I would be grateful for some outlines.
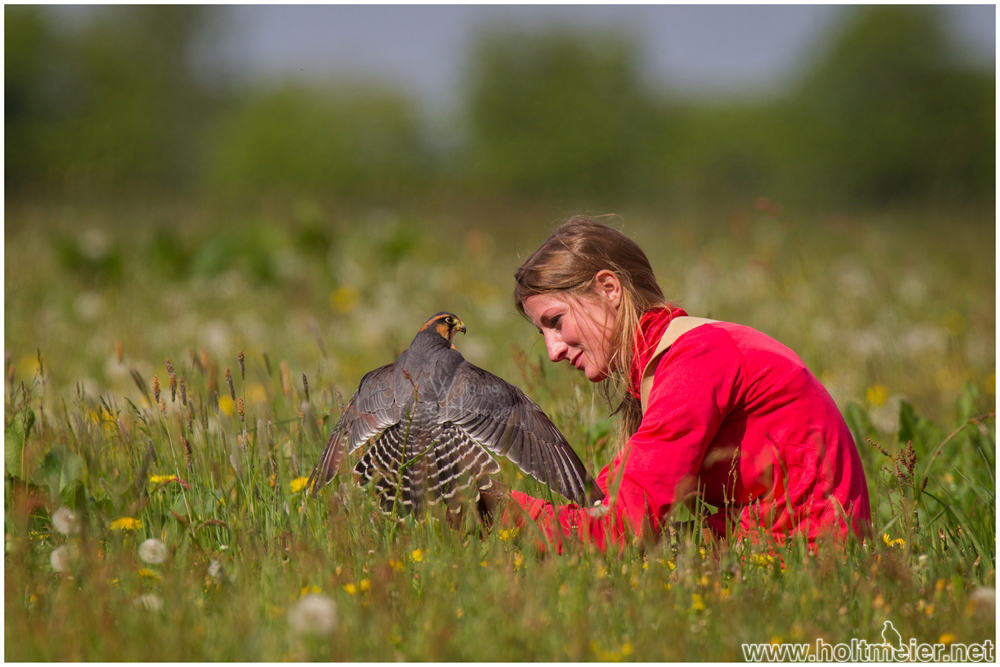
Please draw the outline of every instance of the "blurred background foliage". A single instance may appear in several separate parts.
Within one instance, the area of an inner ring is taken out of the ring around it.
[[[785,203],[839,210],[906,205],[992,204],[995,194],[995,73],[964,62],[956,53],[935,7],[855,7],[797,79],[775,96],[754,102],[681,100],[643,79],[643,54],[626,32],[557,27],[527,31],[497,26],[471,41],[461,98],[453,118],[431,118],[406,92],[364,85],[236,83],[207,70],[198,49],[220,29],[219,8],[188,6],[113,7],[95,13],[81,30],[52,23],[42,6],[5,6],[5,184],[7,196],[147,193],[239,197],[292,193],[368,200],[454,192],[495,197],[558,197],[602,208],[640,199],[652,205],[689,199],[714,201],[763,196]]]

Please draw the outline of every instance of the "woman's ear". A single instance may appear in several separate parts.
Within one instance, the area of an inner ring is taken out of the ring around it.
[[[621,302],[622,290],[621,284],[617,275],[609,270],[605,269],[598,272],[595,276],[595,288],[599,296],[602,300],[613,308],[617,310]]]

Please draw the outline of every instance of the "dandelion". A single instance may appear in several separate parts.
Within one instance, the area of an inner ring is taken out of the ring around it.
[[[349,583],[343,586],[343,590],[352,596],[356,595],[358,591],[358,587],[353,583]]]
[[[511,539],[516,533],[515,531],[511,530],[504,529],[499,531],[499,538],[503,541],[507,541]]]
[[[330,635],[335,628],[337,620],[336,606],[333,600],[326,596],[321,594],[310,593],[301,598],[289,609],[287,616],[289,627],[292,633],[299,636],[308,635]]]
[[[225,414],[230,417],[236,414],[236,401],[227,396],[220,396],[218,402],[220,410]]]
[[[78,555],[75,545],[62,545],[53,550],[50,556],[50,564],[55,571],[64,574],[69,573],[72,569]]]
[[[347,314],[354,309],[358,302],[358,292],[353,286],[347,285],[343,285],[336,288],[330,295],[330,303],[336,311]]]
[[[110,525],[110,530],[131,531],[137,530],[142,528],[142,521],[136,518],[127,517],[123,517],[113,521]]]
[[[290,482],[290,488],[292,493],[299,493],[308,486],[309,481],[309,477],[297,477]]]
[[[165,484],[180,479],[175,475],[150,475],[149,482],[154,485]]]
[[[389,565],[394,571],[401,572],[405,571],[405,566],[400,562],[394,560],[390,560]]]
[[[957,640],[957,636],[950,632],[946,632],[939,637],[939,644],[949,645],[955,643]]]
[[[705,604],[701,595],[697,594],[692,594],[692,598],[691,609],[695,611],[701,611],[705,609]]]
[[[162,579],[162,575],[158,572],[155,571],[148,568],[141,568],[136,572],[140,577],[149,579],[158,580]]]
[[[216,582],[221,582],[224,576],[224,569],[221,562],[213,559],[210,563],[207,572],[208,576]]]
[[[883,541],[887,547],[898,547],[902,548],[905,544],[905,540],[901,538],[891,539],[887,533],[883,533]]]
[[[66,507],[63,507],[56,510],[51,517],[52,524],[56,531],[67,536],[75,534],[79,531],[79,521],[75,513]]]
[[[423,560],[423,553],[421,549],[417,548],[410,553],[411,557],[413,561],[418,563]]]
[[[161,541],[155,538],[149,538],[140,544],[138,551],[140,559],[149,564],[161,564],[166,560],[168,553],[166,545]]]
[[[163,606],[163,600],[156,594],[149,593],[141,595],[134,601],[135,606],[151,612],[159,612]]]
[[[889,394],[888,390],[884,385],[876,384],[866,389],[865,398],[867,403],[875,407],[879,407],[883,405],[887,402]]]
[[[366,578],[359,581],[359,589],[362,593],[369,592],[371,585],[371,583],[369,579]]]

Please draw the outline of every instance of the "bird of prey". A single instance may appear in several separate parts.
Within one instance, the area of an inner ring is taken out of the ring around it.
[[[421,514],[426,506],[444,500],[449,513],[460,513],[466,490],[478,502],[480,490],[486,492],[493,484],[488,476],[501,470],[489,452],[507,457],[526,473],[578,504],[589,507],[604,497],[575,452],[543,411],[517,387],[467,361],[451,342],[457,332],[466,332],[465,324],[453,313],[441,312],[428,319],[396,361],[368,372],[339,419],[307,484],[314,495],[334,477],[344,456],[367,444],[354,469],[360,484],[374,483],[383,511],[396,515]]]

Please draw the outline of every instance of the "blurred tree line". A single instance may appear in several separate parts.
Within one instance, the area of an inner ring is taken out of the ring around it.
[[[782,96],[752,103],[682,102],[643,81],[641,52],[626,33],[557,28],[533,32],[495,29],[481,36],[468,58],[461,105],[447,141],[438,141],[418,104],[402,92],[383,88],[305,85],[239,87],[207,75],[193,51],[224,9],[192,6],[121,6],[103,10],[80,30],[59,30],[39,6],[6,6],[5,11],[5,186],[8,194],[157,192],[241,196],[300,192],[366,198],[406,196],[445,190],[502,196],[663,200],[687,198],[770,198],[840,208],[883,206],[903,202],[955,204],[995,199],[995,81],[993,69],[977,70],[957,58],[934,6],[855,8],[831,43]]]

